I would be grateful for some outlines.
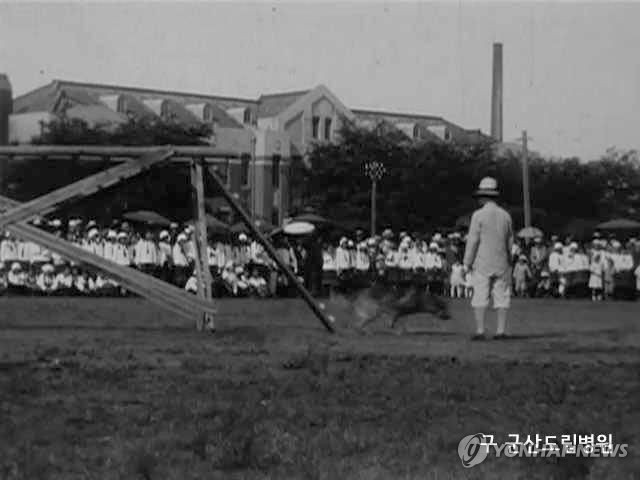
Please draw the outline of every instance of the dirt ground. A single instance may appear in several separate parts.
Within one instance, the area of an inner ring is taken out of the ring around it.
[[[188,324],[138,299],[50,299],[0,298],[0,479],[421,479],[640,479],[640,332],[640,303],[526,300],[515,302],[509,328],[516,338],[505,341],[469,342],[470,312],[466,302],[452,303],[453,320],[444,322],[425,316],[412,317],[407,335],[398,337],[382,329],[364,338],[342,328],[339,334],[329,336],[300,300],[221,300],[217,334],[199,334]],[[627,458],[489,458],[473,468],[464,469],[456,451],[461,437],[480,432],[505,442],[509,435],[613,434],[614,442],[630,444]],[[341,326],[348,321],[336,311]]]

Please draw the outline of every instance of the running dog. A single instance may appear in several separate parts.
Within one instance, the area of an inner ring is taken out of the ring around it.
[[[366,332],[366,326],[383,315],[389,319],[388,326],[398,334],[404,332],[404,324],[400,330],[395,330],[401,318],[418,313],[426,313],[434,315],[443,320],[450,318],[447,302],[441,298],[415,286],[402,290],[375,283],[369,287],[358,289],[350,293],[333,293],[331,298],[333,303],[351,311],[359,320],[356,326],[359,330]]]

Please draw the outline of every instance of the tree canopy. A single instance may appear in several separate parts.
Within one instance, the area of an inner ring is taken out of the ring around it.
[[[370,181],[364,174],[364,164],[373,160],[384,163],[387,174],[379,181],[377,199],[379,226],[412,231],[430,231],[437,228],[453,227],[458,219],[472,212],[476,207],[472,194],[481,178],[490,174],[498,179],[502,195],[502,202],[512,213],[517,228],[523,225],[521,156],[513,153],[498,155],[492,144],[460,145],[442,142],[412,142],[400,133],[381,128],[366,130],[347,123],[343,129],[338,144],[316,144],[309,156],[310,167],[304,176],[302,189],[305,202],[344,223],[367,225],[370,212]],[[529,162],[533,223],[547,231],[580,233],[598,221],[614,217],[637,218],[640,207],[640,163],[637,153],[609,150],[599,161],[581,162],[575,158],[553,160],[535,157]]]

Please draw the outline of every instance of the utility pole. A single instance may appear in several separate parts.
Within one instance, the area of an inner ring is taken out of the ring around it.
[[[523,194],[524,216],[524,227],[531,227],[531,207],[530,202],[529,179],[528,156],[529,156],[528,149],[528,140],[527,131],[523,129],[522,136],[522,176]]]

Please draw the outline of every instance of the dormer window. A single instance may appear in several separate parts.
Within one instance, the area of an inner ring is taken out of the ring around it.
[[[246,124],[251,124],[252,122],[251,108],[246,108],[244,111],[243,116],[243,123]]]
[[[319,139],[319,132],[320,118],[317,116],[313,116],[312,121],[312,137],[315,139]]]

